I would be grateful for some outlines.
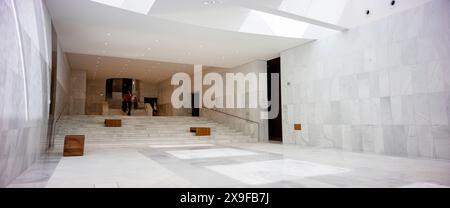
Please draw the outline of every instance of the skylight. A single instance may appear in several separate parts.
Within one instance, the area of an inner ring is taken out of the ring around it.
[[[283,11],[298,15],[304,16],[315,19],[325,22],[333,24],[338,24],[345,8],[348,3],[348,0],[331,0],[333,1],[327,0],[283,0],[278,8],[281,11]]]
[[[301,38],[310,24],[298,21],[259,11],[251,10],[248,16],[243,23],[240,28],[240,32],[261,34],[279,36],[284,37]]]
[[[343,31],[347,29],[338,25],[343,12],[348,2],[348,0],[282,0],[265,1],[255,0],[230,0],[233,4],[241,6],[250,10],[248,15],[241,25],[238,32],[252,33],[285,37],[297,38],[316,39],[330,35],[338,31]]]
[[[90,0],[97,3],[103,4],[114,7],[142,14],[147,15],[149,12],[156,0]]]

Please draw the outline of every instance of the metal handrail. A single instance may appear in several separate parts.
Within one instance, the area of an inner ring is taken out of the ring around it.
[[[257,129],[258,135],[258,141],[260,138],[260,123],[246,118],[244,118],[234,115],[227,113],[217,110],[209,108],[201,108],[203,109],[212,111],[226,115],[232,117],[247,121],[248,122],[254,123],[258,125],[258,131]]]

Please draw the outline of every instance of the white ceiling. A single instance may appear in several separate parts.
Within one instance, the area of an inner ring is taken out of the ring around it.
[[[75,70],[79,69],[86,70],[88,80],[100,80],[112,78],[129,78],[141,80],[149,83],[156,84],[168,79],[175,73],[180,72],[184,72],[189,74],[193,74],[193,65],[172,63],[166,62],[132,59],[112,57],[80,54],[68,53],[67,57],[70,61],[70,67]],[[209,69],[205,67],[205,71]]]
[[[69,61],[79,69],[94,70],[92,65],[81,64],[83,58],[89,59],[97,56],[114,57],[121,59],[146,60],[150,62],[169,62],[185,64],[202,64],[208,66],[231,68],[258,59],[266,60],[278,56],[281,51],[339,32],[347,28],[351,28],[418,5],[431,0],[396,0],[397,4],[393,7],[389,6],[390,0],[250,0],[94,0],[106,2],[116,2],[116,7],[88,0],[46,0],[47,5],[64,51],[70,53],[92,55],[92,56],[69,55]],[[136,2],[152,2],[142,8],[136,7]],[[372,11],[370,16],[364,15],[367,8]],[[117,72],[111,70],[110,76]],[[105,74],[110,69],[105,69]]]
[[[64,52],[138,59],[154,60],[179,63],[200,64],[222,67],[232,67],[258,59],[266,59],[275,57],[282,51],[310,40],[243,33],[210,28],[168,20],[148,15],[144,15],[104,5],[87,0],[47,0],[47,4]],[[150,12],[151,13],[162,4],[166,4],[166,0],[158,0]],[[202,1],[197,1],[199,5],[203,6]]]

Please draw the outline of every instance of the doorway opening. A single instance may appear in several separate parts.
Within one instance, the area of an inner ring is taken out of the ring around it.
[[[281,90],[281,82],[279,82],[278,90],[279,96],[279,113],[277,117],[277,118],[269,120],[269,141],[274,142],[283,142],[282,121]],[[281,59],[279,58],[274,58],[276,59],[269,60],[267,63],[267,73],[268,77],[267,79],[268,95],[268,99],[271,100],[272,98],[272,94],[271,89],[272,85],[271,80],[271,74],[276,73],[278,73],[280,78],[281,78]],[[271,110],[270,108],[269,106],[269,110]]]
[[[152,114],[153,116],[157,116],[158,114],[158,109],[157,107],[158,103],[157,105],[158,99],[155,97],[144,97],[144,105],[146,104],[150,104],[153,110]]]
[[[199,94],[197,93],[192,93],[191,102],[192,113],[192,117],[199,117],[200,115],[200,109],[198,108],[196,108],[195,104],[196,102],[194,101],[199,100],[200,103],[200,101]]]
[[[50,73],[50,93],[49,112],[49,116],[47,130],[47,144],[48,148],[52,148],[54,145],[54,126],[57,119],[58,119],[56,115],[56,101],[57,79],[57,65],[58,61],[57,52],[57,39],[55,30],[52,23],[52,44],[51,42],[52,48],[52,59],[50,69],[49,67]]]

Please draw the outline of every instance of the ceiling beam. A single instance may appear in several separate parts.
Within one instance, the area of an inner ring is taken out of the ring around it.
[[[247,2],[244,0],[233,0],[229,1],[225,1],[234,5],[242,7],[249,9],[267,13],[299,21],[326,28],[329,29],[339,31],[346,31],[349,29],[348,28],[333,24],[329,23],[303,16],[280,10],[264,6],[261,6],[253,3]]]

